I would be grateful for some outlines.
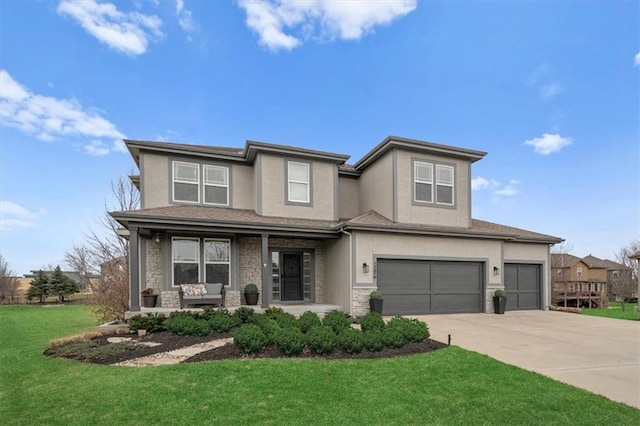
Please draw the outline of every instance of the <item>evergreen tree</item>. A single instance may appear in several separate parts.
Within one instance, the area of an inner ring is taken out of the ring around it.
[[[79,292],[79,287],[77,283],[67,276],[63,274],[59,265],[58,265],[50,276],[49,281],[50,294],[57,295],[59,299],[59,303],[64,303],[64,296],[78,292]]]
[[[49,293],[49,279],[45,273],[41,270],[39,270],[35,278],[31,282],[30,286],[27,292],[28,299],[38,298],[40,303],[44,303],[46,297]]]

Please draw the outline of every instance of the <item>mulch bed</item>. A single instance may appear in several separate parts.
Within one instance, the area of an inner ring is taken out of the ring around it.
[[[44,355],[55,357],[62,357],[75,360],[100,364],[111,364],[173,350],[213,340],[232,337],[232,333],[216,333],[205,337],[189,336],[178,336],[169,332],[163,331],[140,337],[132,335],[105,335],[91,339],[99,345],[108,345],[107,338],[112,337],[133,337],[134,342],[150,342],[161,343],[161,345],[152,347],[139,346],[132,350],[117,354],[90,359],[72,354],[61,354],[56,347],[45,349]],[[427,338],[424,342],[416,343],[410,343],[399,349],[386,348],[378,352],[370,352],[364,351],[358,354],[349,354],[337,349],[328,355],[317,355],[305,349],[303,353],[291,358],[333,359],[371,359],[404,356],[434,351],[446,347],[446,344]],[[231,343],[218,348],[203,352],[186,360],[185,362],[197,362],[233,359],[274,358],[288,358],[283,355],[273,346],[269,346],[262,352],[258,354],[246,355],[240,351]]]
[[[230,359],[278,358],[305,358],[330,360],[347,359],[371,359],[386,358],[411,355],[430,352],[446,347],[446,344],[430,339],[417,343],[410,343],[400,348],[396,349],[384,347],[380,352],[370,352],[366,351],[356,354],[350,354],[338,349],[327,355],[318,355],[311,352],[306,348],[302,354],[290,357],[283,356],[275,346],[269,346],[262,352],[257,354],[247,355],[238,350],[233,344],[228,344],[218,348],[198,354],[186,360],[185,362],[193,362],[212,361]]]

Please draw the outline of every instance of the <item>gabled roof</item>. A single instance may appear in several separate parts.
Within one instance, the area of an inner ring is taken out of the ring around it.
[[[629,257],[629,258],[636,259],[640,259],[640,251],[639,251],[635,253],[630,256]]]
[[[600,259],[590,254],[590,255],[586,256],[581,259],[590,269],[607,269],[607,266],[602,259]]]
[[[551,261],[552,267],[561,268],[567,268],[571,267],[582,260],[578,257],[574,256],[570,254],[551,254]]]

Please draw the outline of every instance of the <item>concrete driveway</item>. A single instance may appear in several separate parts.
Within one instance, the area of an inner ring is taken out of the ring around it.
[[[629,405],[640,408],[640,322],[604,318],[550,311],[514,311],[504,315],[486,314],[460,314],[417,316],[428,325],[433,339],[446,343],[450,333],[453,345],[491,356],[500,361],[542,374],[560,381]]]

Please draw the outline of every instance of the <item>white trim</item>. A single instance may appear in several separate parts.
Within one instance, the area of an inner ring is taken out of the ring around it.
[[[208,264],[215,265],[217,264],[228,265],[229,270],[228,273],[229,275],[227,283],[223,284],[228,287],[231,283],[231,239],[211,238],[203,238],[202,243],[203,244],[202,257],[204,268],[203,267],[204,282],[208,282],[206,277],[207,271],[206,267]],[[227,261],[207,261],[206,255],[206,251],[204,247],[207,242],[223,242],[227,243],[228,253],[228,257]]]
[[[210,205],[229,206],[229,168],[224,166],[215,165],[207,164],[203,164],[202,183],[202,196],[203,204]],[[226,203],[215,203],[206,201],[206,186],[218,187],[222,187],[226,189]],[[207,168],[218,169],[224,170],[226,174],[225,178],[227,184],[211,183],[207,183],[206,178],[206,174]]]
[[[187,203],[200,204],[200,167],[199,163],[195,163],[179,161],[172,161],[172,186],[171,190],[172,194],[172,201],[175,202]],[[197,201],[187,200],[182,200],[176,199],[175,194],[175,184],[178,183],[195,185],[197,189],[196,193],[198,197]],[[195,166],[196,174],[196,181],[182,180],[176,177],[176,165],[182,165]]]
[[[198,281],[200,281],[200,262],[201,258],[200,242],[200,238],[184,237],[172,237],[171,242],[171,287],[179,287],[179,283],[177,286],[175,283],[175,275],[174,277],[175,270],[174,266],[176,263],[181,264],[196,264],[198,267]],[[174,242],[179,240],[196,242],[197,251],[196,253],[197,261],[182,261],[176,262],[174,256]]]
[[[418,203],[434,203],[434,191],[433,172],[434,168],[432,163],[425,162],[416,160],[414,163],[414,176],[413,180],[414,190],[414,201]],[[417,199],[417,193],[418,195],[417,186],[419,184],[427,184],[431,186],[431,200],[421,200]],[[420,166],[426,167],[428,171],[429,179],[420,179],[418,176],[418,170]]]
[[[289,202],[300,203],[310,203],[310,167],[309,163],[298,162],[294,161],[288,161],[287,164],[288,170],[287,199]],[[297,184],[306,185],[306,195],[305,199],[293,199],[291,192],[291,183]],[[306,181],[292,179],[291,166],[296,165],[303,166],[306,170]]]
[[[435,172],[436,177],[435,181],[435,200],[434,200],[436,204],[453,206],[455,199],[455,171],[454,167],[446,165],[436,164],[435,166],[436,174]],[[438,201],[437,196],[438,192],[436,187],[441,186],[451,187],[452,194],[451,203],[441,202]],[[450,170],[451,174],[451,183],[439,182],[438,179],[438,169],[443,170],[441,169],[446,169]]]

